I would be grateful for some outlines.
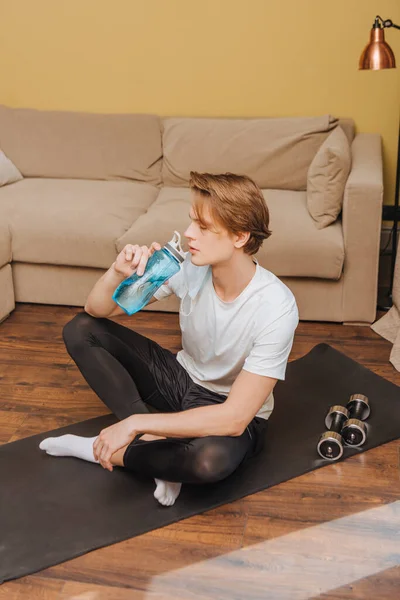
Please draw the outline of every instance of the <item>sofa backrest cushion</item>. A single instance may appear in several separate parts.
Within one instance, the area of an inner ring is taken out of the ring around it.
[[[250,176],[261,188],[270,189],[306,190],[308,169],[319,148],[331,132],[341,121],[329,115],[315,117],[268,118],[252,119],[198,118],[166,118],[163,122],[163,183],[168,186],[188,186],[191,170],[202,172],[219,173],[231,172]],[[351,143],[354,136],[354,121],[345,119],[344,129]]]
[[[6,186],[0,189],[0,236],[2,232],[1,222],[8,222],[12,237],[12,263],[25,263],[84,267],[108,269],[116,257],[115,240],[120,238],[140,216],[144,214],[155,201],[159,193],[159,188],[146,184],[122,180],[115,181],[49,178],[25,178],[17,184]]]
[[[94,114],[90,113],[13,108],[0,105],[0,147],[8,157],[17,167],[24,177],[64,178],[109,180],[124,179],[149,183],[156,185],[161,184],[161,119],[154,115],[128,114]]]
[[[305,191],[272,190],[262,190],[265,200],[270,212],[271,237],[265,241],[257,254],[261,266],[270,270],[279,277],[301,277],[331,279],[337,280],[341,277],[344,261],[344,244],[341,220],[337,221],[329,227],[318,230],[307,208]],[[116,242],[116,248],[119,253],[128,244],[149,245],[153,240],[163,244],[171,239],[172,231],[176,228],[182,235],[190,222],[189,214],[191,201],[191,194],[189,188],[163,187],[156,200],[146,212],[140,216]],[[188,249],[187,240],[182,236],[183,248]]]

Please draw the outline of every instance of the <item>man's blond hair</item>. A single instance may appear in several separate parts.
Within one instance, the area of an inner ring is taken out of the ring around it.
[[[190,175],[190,187],[195,193],[193,207],[200,225],[205,226],[204,219],[204,207],[206,202],[214,222],[221,225],[229,232],[233,234],[249,232],[250,236],[248,241],[243,248],[245,253],[252,255],[258,251],[262,244],[271,234],[269,227],[269,211],[262,193],[257,184],[247,176],[228,173],[217,175],[206,173],[200,173],[192,171]]]

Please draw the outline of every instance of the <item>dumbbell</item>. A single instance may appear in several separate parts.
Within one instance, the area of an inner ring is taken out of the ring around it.
[[[325,424],[328,430],[322,434],[317,445],[317,451],[321,457],[330,460],[337,460],[343,455],[343,442],[341,432],[344,423],[349,420],[349,411],[345,407],[338,405],[334,405],[329,410],[325,419]]]
[[[357,447],[362,445],[366,440],[367,435],[366,426],[363,422],[367,419],[370,414],[369,398],[362,394],[353,394],[346,406],[346,407],[349,412],[349,419],[344,422],[341,434],[346,445]]]

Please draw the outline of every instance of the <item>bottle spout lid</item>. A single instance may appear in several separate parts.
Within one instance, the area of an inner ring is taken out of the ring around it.
[[[181,246],[181,236],[178,231],[174,231],[174,235],[170,241],[166,245],[165,243],[165,247],[181,264],[185,258],[185,254]]]

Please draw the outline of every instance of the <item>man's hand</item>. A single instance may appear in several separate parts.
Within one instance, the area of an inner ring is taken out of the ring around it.
[[[127,244],[119,254],[113,264],[114,271],[126,278],[136,273],[139,276],[143,275],[146,268],[147,262],[154,252],[161,249],[161,245],[157,242],[153,242],[150,247],[137,245]]]
[[[110,461],[112,455],[120,449],[126,446],[132,442],[136,435],[136,433],[132,427],[132,422],[129,417],[101,431],[93,445],[94,458],[99,461],[102,467],[111,471],[113,470],[113,466]]]

